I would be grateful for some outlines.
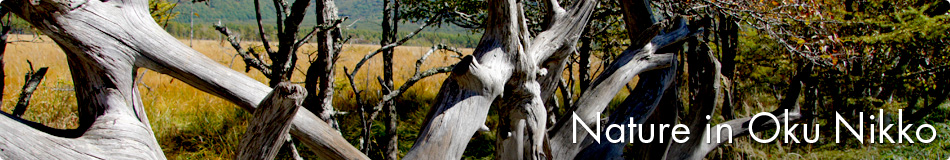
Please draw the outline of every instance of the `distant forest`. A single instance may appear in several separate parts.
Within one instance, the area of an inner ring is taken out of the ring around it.
[[[243,40],[258,40],[260,36],[247,36],[251,35],[257,35],[255,12],[253,1],[249,0],[213,0],[204,2],[192,3],[188,1],[180,1],[173,11],[179,14],[164,27],[172,35],[183,38],[190,38],[190,22],[194,22],[194,35],[196,39],[215,39],[220,38],[219,33],[213,29],[213,24],[220,22],[241,35]],[[346,0],[336,2],[340,12],[340,16],[349,18],[342,24],[347,27],[344,31],[347,35],[352,36],[350,43],[378,44],[380,32],[380,24],[382,17],[382,0]],[[467,29],[449,25],[444,25],[439,27],[431,27],[422,32],[406,44],[412,45],[425,46],[441,43],[461,47],[472,47],[477,44],[479,37]],[[261,1],[262,16],[266,30],[272,34],[276,33],[274,29],[275,10],[271,1]],[[399,26],[403,35],[417,29],[419,25],[410,21]],[[304,29],[315,24],[315,18],[309,13],[303,22]]]

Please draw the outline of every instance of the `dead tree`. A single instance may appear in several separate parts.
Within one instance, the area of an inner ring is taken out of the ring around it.
[[[253,113],[260,105],[300,98],[299,94],[286,94],[286,86],[276,85],[276,90],[205,57],[165,32],[147,13],[147,0],[110,1],[27,0],[7,0],[0,3],[56,41],[66,53],[79,103],[79,128],[74,130],[55,129],[10,116],[0,117],[0,157],[7,159],[165,159],[149,125],[140,96],[134,84],[136,69],[145,68],[169,75],[201,90],[228,100]],[[404,159],[459,159],[473,134],[483,126],[492,104],[500,108],[501,122],[495,129],[498,135],[496,156],[506,159],[572,159],[592,153],[608,158],[619,158],[616,145],[593,143],[593,137],[584,132],[578,132],[584,139],[579,143],[571,143],[570,117],[562,117],[552,126],[548,126],[545,99],[551,98],[560,81],[568,55],[573,51],[594,7],[599,3],[595,0],[579,0],[564,8],[555,0],[544,1],[546,26],[534,36],[528,31],[521,0],[489,0],[485,32],[473,55],[467,56],[452,69],[450,75],[444,82],[417,140]],[[632,106],[612,111],[611,116],[653,118],[655,113],[670,113],[656,107],[659,103],[669,103],[672,75],[678,73],[675,48],[682,48],[682,43],[697,34],[701,25],[689,24],[682,18],[672,18],[655,22],[648,1],[623,1],[624,16],[632,44],[592,82],[569,110],[590,127],[607,107],[607,103],[637,75],[641,81],[625,102]],[[365,155],[351,145],[325,122],[307,109],[300,109],[290,121],[290,134],[313,150],[323,159],[368,159]],[[701,93],[718,94],[718,61],[707,52],[692,50],[686,53],[695,58],[686,62],[702,66],[698,81],[702,81]],[[660,148],[664,157],[700,159],[718,143],[689,143]],[[696,102],[702,110],[690,111],[700,115],[717,104],[707,99]],[[797,92],[790,91],[782,106],[797,106]],[[745,119],[736,119],[726,124],[746,124]],[[610,118],[609,123],[619,123],[625,118]],[[300,21],[291,19],[284,22],[295,23]]]
[[[274,50],[264,28],[261,12],[260,0],[254,0],[258,32],[261,40],[264,53],[258,53],[254,48],[244,48],[238,35],[234,35],[229,29],[219,22],[214,28],[227,37],[229,42],[246,64],[245,73],[252,68],[259,70],[263,74],[268,77],[270,86],[283,82],[289,82],[296,68],[297,54],[300,47],[315,37],[317,43],[316,59],[310,59],[311,66],[307,70],[304,85],[311,94],[304,102],[304,106],[315,111],[321,119],[329,123],[334,128],[338,128],[338,124],[332,118],[336,113],[332,105],[333,85],[334,78],[333,69],[336,55],[338,55],[343,42],[339,25],[343,20],[338,17],[337,9],[333,0],[322,0],[316,2],[315,7],[318,25],[314,27],[302,37],[298,37],[298,33],[302,31],[300,25],[307,13],[307,9],[310,5],[310,1],[304,0],[295,0],[289,5],[287,0],[274,0],[273,3],[276,9],[277,40],[278,38],[277,50]],[[271,62],[267,64],[261,55],[266,55]]]
[[[593,145],[592,139],[584,132],[578,133],[588,138],[580,143],[570,143],[571,130],[565,127],[571,117],[561,117],[554,126],[546,127],[544,121],[546,115],[543,100],[551,96],[558,81],[550,80],[560,76],[567,51],[571,51],[596,1],[577,1],[566,9],[560,8],[558,1],[544,1],[550,22],[545,30],[534,36],[528,35],[521,5],[518,1],[489,1],[489,14],[485,26],[489,26],[475,52],[457,65],[452,74],[443,84],[437,103],[430,111],[425,125],[418,139],[406,158],[423,159],[455,159],[460,157],[469,139],[484,121],[490,104],[501,109],[501,122],[497,128],[498,138],[496,154],[499,158],[520,159],[572,159],[576,156],[590,157],[587,153],[598,153],[605,158],[615,158],[620,155],[616,147]],[[635,76],[640,75],[641,82],[625,103],[634,104],[630,112],[612,112],[612,116],[649,118],[667,87],[672,78],[668,78],[674,70],[663,69],[673,65],[674,55],[662,51],[683,41],[697,32],[696,26],[689,26],[681,19],[653,23],[648,1],[624,1],[623,9],[633,46],[624,51],[608,68],[595,78],[569,111],[576,113],[581,120],[588,123],[598,121],[599,113],[605,109],[609,100]],[[703,85],[706,91],[718,93],[718,66],[704,71],[711,73],[704,79],[717,80]],[[707,100],[696,104],[706,108],[715,108],[714,97],[712,101]],[[679,148],[705,148],[706,144],[689,144]],[[663,149],[664,155],[672,155],[681,151]],[[709,58],[707,63],[698,63],[703,66],[719,63]],[[705,53],[695,52],[693,56],[704,57]],[[689,155],[702,155],[706,153],[701,150]],[[689,156],[682,158],[697,158]]]
[[[441,44],[435,45],[416,61],[414,74],[402,86],[396,87],[394,81],[393,72],[395,48],[402,45],[409,40],[413,38],[427,28],[442,21],[442,13],[430,13],[433,17],[427,17],[418,28],[400,38],[398,32],[398,26],[403,20],[400,14],[403,10],[400,0],[383,0],[383,20],[381,25],[382,33],[380,40],[380,48],[375,51],[368,53],[354,66],[352,71],[345,69],[352,89],[359,107],[358,112],[361,117],[361,124],[363,129],[361,135],[361,150],[367,155],[375,149],[370,145],[372,136],[370,127],[382,110],[385,116],[384,126],[386,131],[382,140],[385,144],[381,150],[385,159],[398,159],[398,115],[393,101],[417,82],[428,77],[449,72],[454,65],[443,66],[420,71],[421,66],[432,53],[439,52],[451,52],[461,56],[461,52],[457,49]],[[367,61],[382,53],[382,77],[377,77],[382,97],[375,103],[369,101],[370,105],[363,105],[362,90],[357,87],[353,79]],[[443,11],[430,11],[434,12],[445,12]]]
[[[39,1],[3,1],[0,5],[27,21],[55,41],[65,51],[74,82],[79,104],[79,128],[74,130],[54,129],[8,116],[0,117],[0,126],[4,131],[0,136],[4,138],[2,155],[4,159],[38,158],[83,159],[101,158],[120,159],[165,159],[149,125],[139,94],[134,84],[135,69],[146,68],[174,77],[201,90],[226,99],[252,112],[272,89],[257,81],[217,63],[183,44],[166,32],[152,20],[147,11],[147,0],[119,1],[72,1],[44,0]],[[290,133],[310,148],[314,148],[319,156],[329,159],[366,159],[363,155],[323,121],[307,110],[301,109],[293,119]]]

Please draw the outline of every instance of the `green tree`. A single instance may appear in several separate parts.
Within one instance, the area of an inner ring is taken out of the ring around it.
[[[166,0],[149,0],[149,11],[152,17],[156,22],[164,27],[167,27],[169,21],[173,19],[179,15],[179,12],[173,10],[179,4],[177,3],[170,2]]]

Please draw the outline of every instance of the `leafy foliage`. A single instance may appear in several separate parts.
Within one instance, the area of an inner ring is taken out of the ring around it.
[[[178,16],[179,12],[173,11],[178,4],[179,3],[172,3],[165,0],[149,0],[149,10],[152,17],[159,25],[167,26],[168,22]]]

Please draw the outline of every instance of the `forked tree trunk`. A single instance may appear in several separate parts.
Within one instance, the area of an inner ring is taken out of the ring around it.
[[[151,130],[138,92],[133,82],[135,70],[142,67],[172,76],[201,90],[223,98],[252,112],[272,89],[263,84],[212,60],[183,44],[163,30],[149,15],[146,0],[113,1],[21,0],[2,1],[3,6],[27,21],[59,44],[66,54],[73,77],[79,104],[79,128],[74,130],[58,130],[7,116],[0,118],[0,137],[5,137],[0,144],[0,155],[5,159],[37,158],[42,159],[165,159],[164,155]],[[340,135],[312,113],[301,109],[292,120],[291,134],[315,151],[321,157],[328,159],[367,159]]]

